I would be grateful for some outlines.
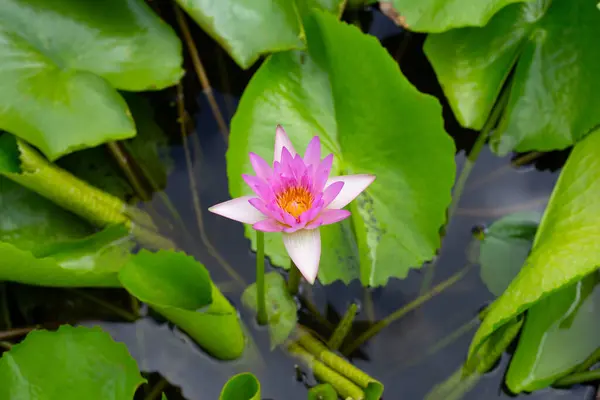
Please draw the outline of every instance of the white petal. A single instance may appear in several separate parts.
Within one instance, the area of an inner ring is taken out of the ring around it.
[[[321,250],[321,245],[320,230],[318,229],[302,229],[292,233],[283,233],[283,239],[286,249],[292,260],[302,274],[309,283],[313,284],[316,278],[318,272]]]
[[[359,175],[350,175],[334,177],[329,178],[324,188],[326,188],[333,183],[338,182],[344,182],[344,185],[341,191],[326,208],[331,209],[340,209],[344,207],[357,197],[362,192],[375,180],[375,175],[361,174]]]
[[[267,217],[260,212],[247,201],[257,196],[243,196],[213,206],[208,209],[209,211],[227,218],[247,224],[254,224],[267,218]]]
[[[276,131],[275,145],[274,152],[274,161],[280,162],[283,148],[287,148],[293,158],[297,154],[288,136],[283,128],[278,124]]]

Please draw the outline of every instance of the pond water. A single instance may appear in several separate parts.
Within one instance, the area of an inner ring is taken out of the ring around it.
[[[100,325],[117,340],[125,343],[143,371],[160,373],[172,386],[167,392],[170,400],[181,398],[192,400],[217,399],[223,385],[234,373],[252,371],[261,381],[263,399],[282,400],[306,400],[306,383],[314,383],[313,379],[298,373],[295,361],[279,349],[269,351],[268,332],[255,324],[252,314],[242,308],[240,298],[241,288],[226,273],[214,254],[214,250],[249,283],[254,281],[255,258],[243,233],[242,225],[207,213],[207,207],[228,198],[224,156],[226,147],[209,107],[190,69],[186,81],[187,107],[196,128],[189,140],[193,158],[193,172],[202,209],[202,224],[207,237],[203,239],[198,227],[183,146],[175,144],[170,152],[175,165],[165,191],[181,215],[188,233],[176,226],[175,234],[186,251],[205,264],[224,293],[239,310],[254,343],[241,360],[220,363],[206,355],[190,340],[163,321],[150,316],[133,323],[88,320],[85,325]],[[385,385],[384,399],[423,399],[432,388],[446,379],[461,366],[475,329],[477,312],[494,298],[481,281],[478,268],[472,268],[467,276],[420,307],[389,326],[363,346],[352,362]],[[498,158],[485,147],[470,177],[456,213],[447,230],[435,270],[434,284],[446,279],[468,264],[472,240],[472,229],[515,211],[543,210],[558,175],[555,171],[565,159],[565,152],[545,156],[534,166],[510,167],[510,157]],[[380,319],[418,297],[426,271],[414,269],[405,280],[394,279],[385,287],[366,291],[356,282],[347,287],[339,282],[325,287],[318,284],[302,292],[332,324],[353,301],[361,304],[354,330],[364,329],[374,319]],[[439,88],[419,49],[423,38],[416,36],[404,43],[405,35],[378,12],[355,15],[359,20],[370,24],[370,32],[378,36],[394,56],[400,58],[403,71],[420,90],[439,95]],[[216,94],[222,110],[230,117],[251,72],[242,72],[217,55],[216,45],[197,30],[195,34],[212,83],[218,90]],[[503,391],[501,384],[507,360],[505,356],[500,364],[483,378],[464,399],[502,399],[511,397]],[[446,106],[447,129],[456,140],[458,151],[456,158],[459,172],[466,153],[475,139],[475,132],[458,128]],[[593,398],[592,388],[582,386],[566,390],[545,390],[518,398],[580,400]],[[156,97],[155,102],[163,119],[171,122],[171,129],[176,138],[175,111],[171,100]],[[302,312],[301,322],[317,330],[327,331],[327,325],[310,313]],[[206,238],[214,248],[212,254],[207,246]]]

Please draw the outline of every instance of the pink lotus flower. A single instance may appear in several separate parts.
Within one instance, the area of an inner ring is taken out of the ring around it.
[[[321,146],[319,137],[315,136],[309,144],[303,158],[297,154],[289,138],[282,127],[278,125],[276,132],[273,167],[255,153],[250,153],[250,160],[257,176],[242,175],[244,180],[256,194],[256,196],[244,196],[212,206],[209,211],[243,223],[251,224],[255,230],[266,232],[282,232],[285,247],[289,255],[307,281],[314,283],[318,270],[321,251],[320,226],[338,222],[350,216],[350,212],[342,209],[370,185],[376,177],[367,174],[329,177],[333,160],[333,153],[321,160]]]

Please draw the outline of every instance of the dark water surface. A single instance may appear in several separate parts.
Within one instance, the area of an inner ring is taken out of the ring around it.
[[[240,311],[258,352],[247,351],[242,359],[231,362],[220,362],[206,356],[190,339],[150,316],[134,323],[89,322],[103,327],[117,340],[126,343],[143,371],[160,373],[189,400],[216,400],[224,383],[234,374],[245,371],[253,372],[261,380],[263,399],[284,400],[306,400],[305,381],[298,380],[294,361],[281,350],[269,351],[268,331],[255,325],[252,315],[242,308],[240,298],[241,289],[226,274],[201,239],[193,208],[192,195],[182,146],[173,147],[171,155],[176,164],[165,190],[181,215],[190,234],[184,249],[205,264],[224,293]],[[479,268],[473,268],[465,278],[389,327],[363,346],[361,356],[353,359],[356,365],[384,383],[386,400],[406,399],[419,400],[458,369],[463,361],[476,326],[474,319],[481,308],[494,299],[479,279]],[[511,212],[526,210],[543,210],[558,175],[549,169],[537,170],[533,167],[510,168],[510,157],[498,158],[485,148],[468,182],[455,217],[450,223],[436,268],[435,283],[446,279],[467,264],[473,226],[485,224]],[[240,224],[208,213],[205,208],[229,198],[225,168],[225,147],[207,103],[198,89],[193,71],[189,67],[186,82],[187,104],[197,130],[189,139],[194,157],[193,174],[198,184],[204,228],[211,243],[226,261],[249,283],[253,282],[255,259]],[[358,302],[361,306],[356,329],[366,326],[371,318],[380,319],[418,297],[425,270],[412,270],[405,280],[392,279],[386,287],[367,292],[357,283],[346,286],[338,283],[325,287],[317,284],[308,293],[323,314],[329,309],[343,315],[350,302]],[[356,16],[370,24],[370,31],[381,39],[392,55],[402,57],[402,70],[421,91],[439,94],[439,88],[420,50],[422,37],[415,36],[403,51],[402,32],[376,11]],[[215,56],[215,45],[199,32],[195,32],[213,85],[226,95],[217,95],[223,112],[235,105],[249,74],[235,69],[230,61],[221,62]],[[484,377],[464,399],[510,399],[500,388],[508,356],[498,366]],[[580,387],[569,390],[546,390],[517,398],[580,400],[593,398],[591,388]],[[446,106],[447,129],[454,136],[460,151],[457,155],[458,171],[464,160],[464,150],[471,147],[477,133],[458,128]],[[566,154],[556,154],[550,158],[546,157],[537,165],[540,169],[560,166]],[[442,348],[440,342],[462,327],[471,325],[469,329]],[[174,107],[163,101],[161,111],[174,122]],[[314,318],[303,314],[301,322],[319,327]],[[169,400],[178,398],[170,394]]]

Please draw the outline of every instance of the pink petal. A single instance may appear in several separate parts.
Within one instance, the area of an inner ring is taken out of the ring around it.
[[[281,212],[278,207],[270,206],[264,203],[264,201],[258,198],[253,198],[249,200],[249,203],[264,215],[271,218],[280,221],[278,222],[284,223],[283,217],[281,216]]]
[[[320,139],[318,136],[314,136],[308,145],[304,157],[304,163],[307,165],[312,165],[316,166],[320,163],[321,148]]]
[[[323,193],[323,198],[324,206],[327,207],[339,194],[343,188],[344,186],[344,182],[338,181],[340,182],[334,182],[325,189]]]
[[[333,154],[330,154],[324,158],[316,169],[314,177],[313,190],[316,192],[321,192],[326,185],[329,175],[331,171],[333,160]]]
[[[329,178],[327,182],[326,188],[337,182],[344,182],[344,185],[341,191],[327,207],[329,209],[340,209],[344,207],[357,197],[362,192],[375,180],[375,176],[364,174],[358,175],[350,175],[334,177]]]
[[[283,231],[284,227],[284,226],[273,219],[266,219],[258,222],[253,225],[253,229],[260,231],[267,232],[279,232]]]
[[[256,154],[251,152],[249,156],[252,166],[257,175],[260,179],[267,180],[273,173],[272,169],[266,161],[262,158]]]
[[[257,177],[249,175],[242,174],[242,178],[251,189],[262,199],[266,202],[270,201],[273,197],[272,191],[267,183],[263,180]]]
[[[249,203],[249,200],[253,198],[253,196],[245,196],[237,198],[212,206],[208,209],[209,211],[227,218],[244,223],[253,224],[265,219],[265,216]]]
[[[344,220],[352,214],[347,210],[329,209],[322,212],[319,217],[322,221],[322,225],[326,225],[335,223]]]
[[[316,219],[306,225],[305,229],[314,229],[320,227],[322,224],[323,226],[323,220],[321,217],[317,217]]]
[[[286,147],[293,157],[296,153],[296,152],[290,140],[282,126],[278,125],[276,129],[276,133],[274,155],[274,161],[280,161],[283,148]]]
[[[283,239],[285,247],[292,260],[309,283],[313,284],[316,278],[319,266],[321,251],[320,229],[313,229],[309,230],[303,229],[293,233],[283,233]]]

